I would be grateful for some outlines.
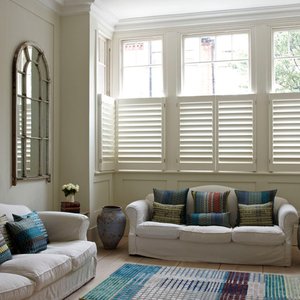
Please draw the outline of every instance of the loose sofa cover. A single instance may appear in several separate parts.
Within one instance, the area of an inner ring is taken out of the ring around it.
[[[0,300],[15,300],[28,299],[32,300],[45,299],[63,299],[79,288],[95,276],[97,259],[96,258],[97,251],[96,244],[87,240],[86,236],[89,225],[89,219],[85,215],[51,211],[38,212],[38,213],[46,228],[50,242],[45,250],[35,254],[19,254],[13,255],[12,259],[7,261],[0,265]],[[6,214],[9,220],[13,220],[12,214],[22,215],[32,212],[27,206],[17,205],[0,204],[0,216]]]
[[[296,210],[286,199],[279,197],[275,197],[273,209],[275,226],[238,226],[238,202],[233,188],[219,185],[208,185],[190,188],[188,193],[186,210],[188,214],[193,210],[193,199],[191,191],[219,192],[230,191],[227,201],[227,209],[230,213],[230,220],[231,228],[220,226],[201,226],[179,225],[167,223],[160,223],[151,221],[154,197],[150,194],[143,200],[137,200],[127,206],[126,211],[130,224],[128,240],[129,255],[139,255],[169,260],[175,260],[222,263],[268,265],[291,266],[291,250],[293,231],[296,224],[298,224],[298,215]]]

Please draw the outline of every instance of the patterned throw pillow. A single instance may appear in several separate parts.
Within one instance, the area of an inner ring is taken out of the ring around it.
[[[216,225],[221,226],[230,227],[230,212],[225,212],[227,213],[194,213],[190,214],[189,219],[189,225],[196,225],[205,226]]]
[[[239,204],[239,226],[273,226],[273,204],[272,202],[268,202],[264,204],[257,204],[249,205]]]
[[[184,205],[184,210],[181,216],[181,221],[179,222],[183,224],[186,223],[186,207],[187,197],[189,189],[173,190],[161,190],[154,188],[153,187],[154,201],[157,203],[172,205]]]
[[[0,234],[1,232],[3,236],[7,245],[10,250],[12,254],[14,254],[18,253],[18,251],[14,241],[13,240],[11,236],[7,230],[5,224],[9,221],[6,215],[2,215],[1,217],[0,215]]]
[[[165,223],[181,224],[182,222],[182,216],[184,213],[184,206],[183,204],[173,205],[163,204],[155,202],[153,204],[153,214],[152,221],[160,222]]]
[[[34,211],[30,213],[25,215],[19,216],[20,215],[15,215],[13,214],[14,221],[20,221],[20,220],[28,218],[33,220],[36,226],[40,229],[47,241],[48,244],[49,242],[48,234],[44,225],[37,212]]]
[[[195,191],[191,191],[194,201],[194,212],[197,213],[221,213],[226,212],[226,202],[230,191],[222,192],[209,192]]]
[[[0,265],[6,261],[12,259],[11,251],[10,250],[7,245],[3,235],[0,232]]]
[[[47,241],[40,229],[36,225],[32,219],[28,218],[27,219],[23,219],[17,222],[7,222],[6,226],[9,232],[13,237],[17,245],[17,246],[21,253],[36,253],[43,250],[47,249]]]
[[[183,204],[185,205],[186,203],[188,191],[190,189],[174,190],[163,190],[155,189],[154,187],[153,191],[154,197],[154,201],[159,203],[172,205]]]
[[[249,191],[243,191],[235,190],[235,191],[238,201],[239,204],[264,204],[268,202],[273,202],[276,194],[277,190],[262,191],[255,192]]]

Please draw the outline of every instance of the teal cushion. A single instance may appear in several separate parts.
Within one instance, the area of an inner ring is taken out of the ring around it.
[[[230,212],[225,212],[227,213],[193,213],[189,215],[188,222],[189,225],[194,225],[207,226],[214,225],[221,226],[230,227]]]
[[[191,191],[194,201],[194,212],[197,213],[221,213],[226,212],[226,204],[228,196],[230,192],[231,191],[221,192],[211,192],[195,191]]]
[[[33,220],[36,225],[40,229],[47,241],[47,244],[49,241],[48,234],[44,225],[37,212],[34,211],[30,213],[25,215],[21,215],[21,216],[13,214],[14,221],[19,221],[23,219],[29,218]]]
[[[17,254],[18,252],[17,246],[16,245],[14,241],[8,231],[5,225],[9,221],[6,215],[2,215],[1,217],[0,215],[0,232],[3,236],[7,245],[10,250],[12,254]]]
[[[245,191],[235,190],[235,191],[237,198],[239,204],[249,205],[250,204],[264,204],[268,202],[273,202],[276,194],[277,190],[262,191],[255,192],[251,191]]]
[[[7,245],[3,235],[0,232],[0,265],[6,261],[12,259],[11,251],[10,250]]]
[[[45,237],[38,226],[34,222],[32,219],[28,218],[27,219],[23,219],[17,222],[9,222],[5,224],[9,232],[13,237],[17,245],[17,246],[21,253],[36,253],[46,249],[47,247],[47,241]]]

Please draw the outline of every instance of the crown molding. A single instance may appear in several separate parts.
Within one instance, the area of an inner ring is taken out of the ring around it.
[[[300,4],[293,5],[289,5],[273,6],[254,8],[229,10],[211,11],[195,13],[178,14],[136,18],[122,19],[115,25],[114,32],[141,30],[165,28],[176,27],[215,24],[225,22],[223,23],[247,21],[255,21],[286,18],[294,18],[300,16]]]

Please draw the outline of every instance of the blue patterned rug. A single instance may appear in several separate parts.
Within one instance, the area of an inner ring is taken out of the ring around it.
[[[82,300],[102,300],[114,299],[125,300],[129,299],[144,300],[172,300],[176,299],[211,300],[245,300],[249,299],[266,300],[300,300],[300,275],[289,275],[225,271],[209,269],[188,268],[133,264],[125,264],[112,274],[105,280],[92,290],[85,295]]]

